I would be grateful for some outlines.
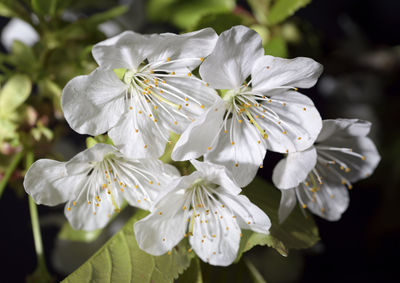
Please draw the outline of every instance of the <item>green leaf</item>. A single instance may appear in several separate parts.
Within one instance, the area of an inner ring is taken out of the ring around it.
[[[181,0],[151,0],[148,4],[147,9],[149,18],[154,21],[169,21],[171,22],[180,28],[188,30],[192,30],[203,16],[210,14],[229,12],[233,11],[235,4],[235,0],[195,0],[191,1]]]
[[[0,2],[0,16],[7,17],[11,18],[16,16],[16,13],[15,13],[10,5],[6,5],[9,3],[6,3]]]
[[[31,91],[31,82],[28,76],[18,74],[11,77],[0,91],[0,117],[6,118],[19,106],[28,98]]]
[[[289,249],[302,249],[310,247],[319,241],[319,236],[318,229],[312,217],[307,216],[305,217],[299,207],[296,207],[283,224],[279,224],[278,217],[278,211],[280,200],[280,194],[279,190],[260,178],[256,178],[249,186],[244,189],[244,194],[248,196],[251,201],[262,209],[269,217],[272,224],[269,235],[266,235],[250,231],[243,231],[243,235],[240,246],[237,261],[243,252],[247,251],[256,245],[267,245],[277,250],[282,256],[287,256]]]
[[[26,73],[35,73],[37,72],[35,68],[36,62],[36,57],[32,48],[28,46],[22,42],[17,40],[15,40],[12,45],[11,53],[8,57],[7,60],[10,64],[15,66],[20,70]]]
[[[277,57],[281,57],[286,58],[288,57],[288,51],[286,41],[280,36],[276,36],[272,38],[264,45],[264,47],[266,54]]]
[[[198,257],[195,257],[192,261],[190,266],[176,281],[176,283],[188,283],[186,282],[195,283],[203,283],[200,261]]]
[[[92,231],[74,230],[68,222],[66,222],[62,227],[58,235],[58,238],[64,240],[79,242],[84,242],[89,243],[95,240],[96,240],[103,230],[99,229]]]
[[[86,282],[95,282],[99,283],[106,282],[155,282],[159,283],[168,282],[173,282],[190,264],[192,253],[188,253],[186,248],[181,244],[174,248],[170,254],[166,254],[162,256],[153,256],[143,251],[139,248],[134,235],[133,226],[134,223],[148,214],[144,211],[138,211],[126,224],[121,230],[117,233],[99,250],[85,263],[74,272],[67,277],[63,282],[67,283]]]
[[[271,25],[275,25],[281,22],[287,18],[291,16],[299,9],[305,6],[311,2],[311,0],[277,0],[273,6],[272,6],[268,15],[268,24]]]
[[[265,24],[267,23],[267,16],[271,0],[249,0],[247,1],[252,11],[252,12],[259,23],[264,25]]]
[[[57,4],[58,0],[31,0],[31,5],[34,12],[39,15],[47,15],[54,16],[56,12]]]
[[[18,134],[16,133],[17,125],[13,122],[7,119],[4,119],[0,117],[0,144],[3,142],[1,141],[13,139],[18,137]]]
[[[230,13],[220,13],[216,14],[208,14],[204,16],[199,20],[195,29],[197,30],[202,29],[207,27],[211,27],[212,28],[219,34],[233,26],[243,24],[243,20],[240,16]]]

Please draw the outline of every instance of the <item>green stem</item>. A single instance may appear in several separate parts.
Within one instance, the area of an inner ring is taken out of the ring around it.
[[[8,167],[3,178],[0,182],[0,197],[1,197],[4,190],[9,179],[12,175],[13,171],[14,172],[20,161],[23,156],[24,152],[22,151],[14,155],[10,165]]]
[[[31,219],[33,236],[34,240],[34,244],[37,257],[37,265],[36,272],[41,275],[39,276],[43,279],[42,282],[48,282],[43,278],[50,278],[46,265],[45,257],[44,257],[42,240],[40,228],[38,212],[36,204],[31,196],[29,196],[29,207]],[[31,166],[34,160],[34,153],[30,151],[31,152],[27,152],[25,165],[27,169]]]

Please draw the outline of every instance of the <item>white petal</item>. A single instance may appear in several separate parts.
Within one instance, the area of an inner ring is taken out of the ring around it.
[[[336,171],[337,175],[341,175],[350,182],[354,182],[367,177],[372,174],[380,161],[381,158],[372,140],[367,137],[362,136],[358,136],[350,138],[343,138],[335,136],[318,144],[317,149],[318,155],[329,161],[329,157],[334,158],[336,162],[336,164],[329,165],[329,168]],[[322,150],[320,146],[327,149],[331,148],[334,150]],[[345,150],[341,151],[340,148],[347,149],[351,149],[351,152]],[[329,156],[325,155],[329,153]],[[347,166],[349,169],[345,169]]]
[[[162,65],[162,68],[166,70],[172,70],[176,71],[181,68],[187,68],[192,70],[198,66],[201,62],[200,58],[205,58],[212,52],[218,37],[214,30],[211,28],[206,28],[198,31],[178,35],[170,33],[167,33],[154,37],[152,44],[154,44],[155,49],[148,57],[149,62],[156,62],[160,61],[166,63]]]
[[[37,204],[43,204],[53,206],[65,202],[74,197],[76,189],[80,183],[84,181],[84,176],[78,176],[68,177],[65,163],[47,159],[42,159],[35,162],[29,169],[26,174],[23,185],[27,193],[32,196]]]
[[[234,89],[240,86],[247,78],[250,74],[255,60],[264,55],[264,50],[262,47],[262,41],[260,37],[255,31],[243,26],[236,26],[222,33],[219,37],[214,50],[201,66],[199,71],[202,79],[209,83],[211,87],[219,89]]]
[[[273,116],[266,111],[265,118],[257,120],[261,127],[266,130],[268,137],[265,141],[268,149],[276,152],[285,153],[304,150],[312,146],[320,131],[322,126],[322,121],[319,113],[310,99],[304,95],[294,91],[285,91],[271,97],[271,102],[265,101],[261,103],[275,113]]]
[[[169,137],[169,131],[160,124],[156,124],[153,120],[154,118],[147,117],[144,113],[140,114],[134,110],[132,110],[123,115],[120,120],[108,133],[114,143],[124,154],[130,158],[136,159],[153,157],[156,158],[160,157],[164,152],[167,141]]]
[[[208,147],[212,146],[213,141],[221,130],[221,126],[225,112],[224,100],[219,100],[215,105],[211,107],[185,130],[177,142],[171,156],[173,160],[185,160],[198,158],[208,151]]]
[[[367,121],[356,119],[336,119],[332,120],[323,120],[323,126],[321,131],[317,139],[317,142],[322,142],[333,137],[339,137],[346,138],[358,136],[362,137],[368,135],[371,127],[371,123]]]
[[[98,43],[93,47],[92,52],[94,58],[101,67],[109,69],[126,68],[135,70],[144,60],[153,48],[150,40],[148,40],[149,36],[143,35],[130,31],[126,31],[118,35]]]
[[[233,182],[231,177],[227,175],[226,168],[223,166],[214,164],[207,162],[202,162],[195,160],[191,160],[191,162],[195,168],[199,171],[204,178],[212,183],[220,185],[222,188],[219,189],[219,191],[223,190],[232,194],[236,195],[240,193],[241,189]]]
[[[158,107],[157,112],[160,122],[167,128],[179,134],[183,132],[193,120],[197,119],[199,115],[203,114],[210,106],[220,99],[215,90],[206,86],[206,83],[200,80],[193,75],[187,76],[188,72],[185,72],[184,77],[175,77],[165,78],[165,83],[160,84],[159,87],[164,91],[162,97],[170,102],[181,106],[178,115],[176,109],[171,109],[171,106],[162,100],[158,100],[157,103],[162,104],[166,109],[160,106]]]
[[[158,159],[148,159],[115,161],[115,166],[117,167],[120,180],[124,183],[130,185],[121,190],[121,195],[127,200],[130,205],[142,208],[143,209],[149,210],[160,193],[169,190],[171,187],[171,181],[174,181],[179,175],[179,171],[171,165],[165,164]]]
[[[275,186],[280,189],[290,189],[295,187],[305,180],[309,172],[315,167],[317,160],[317,152],[313,146],[308,149],[304,151],[298,152],[289,153],[287,157],[281,160],[275,167],[273,173],[272,179]]]
[[[323,66],[310,58],[300,57],[292,59],[286,59],[270,56],[263,56],[256,61],[252,70],[252,87],[254,91],[263,92],[276,88],[284,87],[289,87],[310,88],[316,83],[323,70]]]
[[[252,203],[250,201],[246,196],[242,195],[234,196],[226,194],[220,195],[219,196],[222,202],[228,207],[232,210],[239,224],[240,228],[254,231],[260,233],[268,234],[271,224],[269,217],[258,207]]]
[[[258,143],[259,138],[258,133],[255,127],[249,123],[239,123],[235,120],[232,126],[232,141],[229,132],[232,122],[231,118],[227,123],[227,133],[221,131],[217,145],[208,153],[204,156],[204,160],[225,166],[237,184],[241,187],[248,185],[254,178],[260,165],[262,165],[266,150],[265,146],[262,142]]]
[[[121,82],[112,70],[106,71],[98,68],[88,76],[78,76],[68,82],[63,91],[61,102],[65,117],[71,128],[81,134],[99,135],[107,131],[115,125],[124,111],[124,97],[127,86]]]
[[[102,228],[106,225],[115,211],[115,207],[111,198],[106,192],[105,190],[99,192],[99,196],[101,200],[98,206],[94,203],[88,204],[87,199],[87,191],[82,192],[76,200],[75,199],[76,204],[74,205],[71,201],[66,204],[64,211],[65,215],[72,227],[76,230],[84,230],[89,231]],[[118,207],[121,207],[122,201],[118,193],[112,195]],[[95,197],[92,195],[91,199]]]
[[[293,210],[297,202],[295,189],[289,189],[285,190],[281,190],[281,199],[278,213],[279,219],[279,224],[283,223]]]
[[[149,215],[143,219],[135,223],[134,230],[139,247],[148,253],[155,255],[161,255],[169,251],[183,239],[187,226],[187,220],[189,216],[189,210],[182,209],[185,203],[185,196],[174,193],[171,193],[161,199],[159,203],[157,203],[157,209],[155,210]]]
[[[297,190],[302,200],[306,205],[309,210],[313,213],[321,217],[330,221],[334,221],[339,220],[342,214],[347,208],[349,204],[349,196],[348,189],[344,185],[340,183],[340,180],[333,178],[332,174],[326,177],[324,181],[319,190],[314,193],[314,198],[312,197],[313,195],[307,187],[302,183]],[[311,183],[311,179],[307,181]]]
[[[90,165],[94,162],[98,162],[103,161],[104,157],[108,154],[117,152],[116,148],[108,144],[98,143],[92,147],[85,150],[79,153],[69,160],[65,165],[67,171],[69,176],[89,171],[94,166]]]
[[[12,18],[3,29],[1,35],[1,41],[4,47],[9,51],[12,49],[13,42],[16,40],[20,41],[29,46],[34,45],[39,39],[39,35],[35,29],[28,23],[17,18]]]
[[[226,266],[231,264],[236,259],[240,241],[240,229],[236,220],[229,209],[225,207],[222,209],[218,209],[219,213],[200,214],[200,216],[192,218],[193,224],[193,236],[189,237],[190,244],[198,256],[204,261],[213,265]]]

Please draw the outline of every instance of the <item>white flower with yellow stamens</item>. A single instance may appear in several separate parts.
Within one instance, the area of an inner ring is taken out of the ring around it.
[[[223,96],[204,114],[191,124],[178,141],[172,154],[172,158],[176,160],[183,160],[195,158],[205,154],[205,160],[226,166],[233,174],[236,182],[241,186],[247,185],[254,177],[259,166],[262,166],[264,157],[267,149],[282,153],[303,150],[312,145],[321,129],[322,122],[319,114],[311,100],[305,96],[295,91],[295,87],[308,88],[314,85],[322,71],[322,65],[308,58],[297,58],[290,60],[268,56],[264,56],[264,50],[261,44],[261,39],[256,32],[243,26],[236,26],[222,33],[217,41],[215,49],[200,67],[200,75],[211,87],[222,90]]]
[[[92,230],[104,227],[113,213],[118,212],[124,199],[131,205],[145,209],[149,209],[155,199],[168,183],[179,174],[173,166],[164,164],[156,159],[135,160],[126,158],[113,146],[105,144],[98,144],[78,154],[67,162],[62,162],[46,159],[37,160],[30,168],[25,176],[24,185],[26,192],[32,196],[36,203],[53,206],[66,202],[65,213],[73,229]]]
[[[307,208],[321,217],[331,221],[338,220],[349,205],[349,195],[347,189],[352,189],[352,183],[365,178],[372,174],[381,159],[373,142],[366,136],[369,132],[371,126],[370,122],[353,119],[337,119],[335,120],[324,120],[322,130],[317,139],[315,145],[306,150],[301,152],[289,153],[287,157],[281,160],[274,169],[273,176],[274,183],[282,192],[279,214],[280,221],[284,221],[298,201],[303,208]]]
[[[148,35],[142,35],[129,31],[94,45],[92,52],[99,67],[89,75],[76,77],[69,82],[63,90],[62,105],[66,119],[72,129],[82,134],[98,135],[107,131],[114,143],[123,153],[132,158],[159,157],[164,151],[165,145],[169,139],[169,131],[180,133],[218,98],[216,92],[205,83],[191,73],[211,52],[215,44],[217,36],[213,30],[209,28],[181,35],[172,34]]]
[[[137,241],[140,248],[153,255],[161,255],[169,251],[185,237],[189,237],[191,247],[202,260],[213,265],[227,266],[235,260],[239,247],[241,235],[241,229],[247,229],[262,233],[267,234],[271,225],[268,217],[263,211],[253,204],[243,195],[238,194],[242,191],[228,176],[224,167],[205,162],[201,162],[193,160],[192,163],[197,170],[188,176],[181,177],[165,194],[161,194],[151,210],[151,214],[136,223],[134,229]]]

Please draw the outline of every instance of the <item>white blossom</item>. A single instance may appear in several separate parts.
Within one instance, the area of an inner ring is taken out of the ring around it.
[[[139,247],[152,255],[161,255],[169,251],[185,237],[188,237],[191,247],[202,260],[211,264],[225,266],[231,264],[237,256],[241,235],[241,229],[247,229],[262,233],[267,234],[271,224],[267,215],[244,196],[238,194],[242,191],[228,176],[224,167],[205,162],[201,162],[193,160],[192,163],[197,170],[190,175],[182,177],[165,193],[160,195],[149,215],[135,224],[134,229]]]
[[[200,75],[211,87],[222,90],[223,96],[199,118],[194,123],[190,124],[177,143],[172,154],[173,160],[183,160],[192,159],[204,155],[205,160],[226,166],[240,186],[245,186],[254,178],[259,166],[262,166],[267,149],[283,153],[293,152],[306,149],[314,142],[321,128],[322,122],[320,116],[313,103],[310,99],[296,91],[296,87],[308,88],[314,85],[322,71],[322,65],[308,58],[283,59],[270,56],[264,56],[264,50],[261,44],[261,39],[256,32],[243,26],[236,26],[222,33],[217,41],[214,51],[208,57],[200,67]]]
[[[65,213],[73,229],[92,230],[104,227],[114,212],[119,212],[124,199],[131,205],[145,209],[149,209],[156,197],[178,173],[173,166],[164,164],[156,159],[135,160],[126,158],[113,146],[105,144],[98,144],[78,154],[66,163],[47,159],[40,159],[32,165],[25,176],[24,185],[26,192],[32,196],[36,203],[53,206],[66,202]]]
[[[218,98],[215,91],[204,82],[191,73],[196,68],[212,50],[218,37],[212,29],[208,28],[195,32],[179,35],[169,33],[163,34],[143,35],[128,31],[97,44],[93,48],[92,53],[99,67],[88,76],[79,76],[71,80],[63,90],[62,99],[62,107],[67,121],[72,129],[82,134],[98,135],[107,132],[115,144],[123,153],[132,158],[159,157],[163,153],[171,130],[179,134],[210,105]]]
[[[331,221],[338,220],[349,205],[349,196],[348,189],[352,189],[352,183],[371,175],[380,161],[380,156],[373,142],[367,137],[372,123],[355,119],[337,119],[335,120],[324,120],[322,130],[317,139],[315,145],[304,151],[290,153],[276,165],[273,174],[273,182],[282,191],[281,203],[279,211],[280,222],[284,220],[294,208],[295,204],[299,202],[302,208],[307,208],[314,214]]]

